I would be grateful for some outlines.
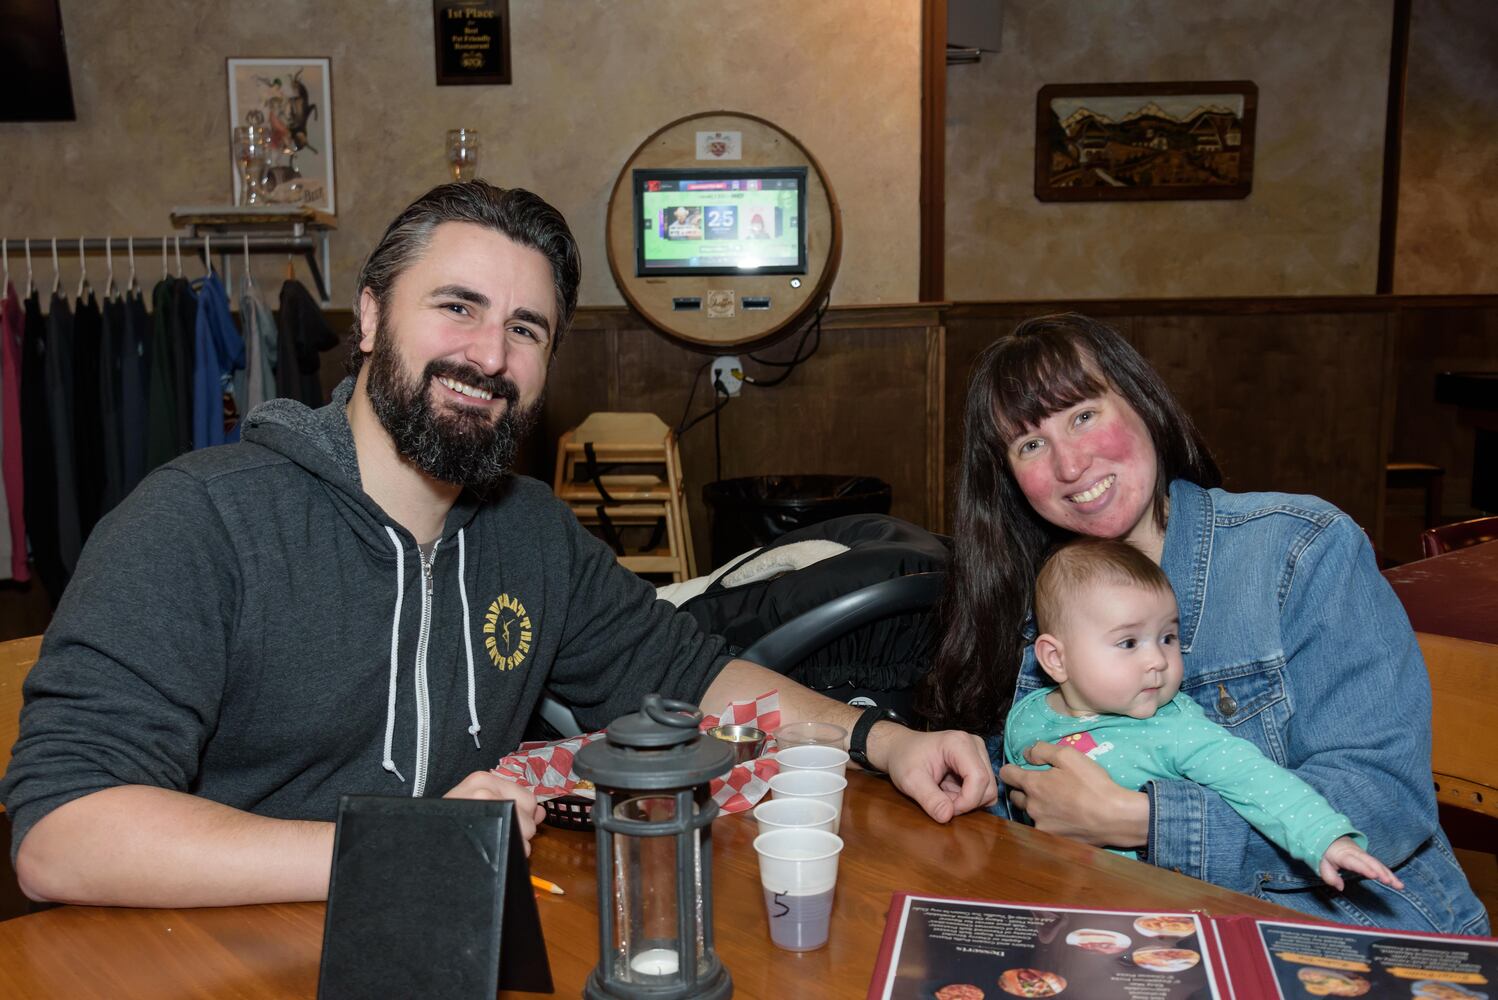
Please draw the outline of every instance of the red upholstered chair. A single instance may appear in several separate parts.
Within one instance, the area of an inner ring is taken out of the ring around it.
[[[1422,532],[1421,539],[1423,554],[1427,558],[1470,546],[1498,540],[1498,516],[1489,516],[1430,528]]]

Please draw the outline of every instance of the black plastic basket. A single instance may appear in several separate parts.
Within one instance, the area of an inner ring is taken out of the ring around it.
[[[544,823],[555,828],[572,830],[591,831],[595,828],[590,818],[594,799],[573,795],[565,795],[544,801],[543,806],[545,813]]]

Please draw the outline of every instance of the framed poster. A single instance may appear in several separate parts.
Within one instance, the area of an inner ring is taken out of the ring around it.
[[[1046,85],[1038,92],[1036,114],[1035,195],[1040,201],[1096,201],[1245,198],[1251,190],[1257,96],[1257,86],[1247,81]]]
[[[232,58],[226,59],[231,126],[262,125],[270,130],[269,156],[261,190],[267,202],[310,207],[336,215],[330,61],[326,58]],[[240,203],[240,177],[230,157],[236,204]]]
[[[436,85],[505,85],[511,83],[508,0],[434,0],[434,16]]]

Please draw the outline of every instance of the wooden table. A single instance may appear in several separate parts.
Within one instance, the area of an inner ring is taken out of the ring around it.
[[[717,947],[741,997],[865,997],[893,890],[902,889],[1023,902],[1289,916],[1291,911],[981,813],[939,827],[884,781],[851,771],[841,832],[845,840],[829,947],[797,955],[770,945],[752,842],[755,824],[748,813],[720,818],[713,827]],[[64,907],[0,923],[0,997],[83,998],[310,998],[315,996],[324,912],[321,903],[190,910],[148,910]],[[538,902],[558,996],[576,996],[598,959],[593,834],[546,829],[534,842],[533,871],[564,886],[567,896],[541,895]]]
[[[1405,564],[1384,573],[1404,606],[1416,633],[1430,677],[1433,700],[1433,767],[1440,801],[1498,818],[1498,542],[1492,542]]]

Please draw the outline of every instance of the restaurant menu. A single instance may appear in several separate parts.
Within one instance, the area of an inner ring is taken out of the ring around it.
[[[870,1000],[992,1000],[1014,997],[1072,997],[1093,1000],[1299,1000],[1310,997],[1407,997],[1416,1000],[1498,1000],[1498,939],[1431,935],[1243,917],[1213,918],[1200,913],[1048,907],[903,893],[894,896],[870,992]]]

